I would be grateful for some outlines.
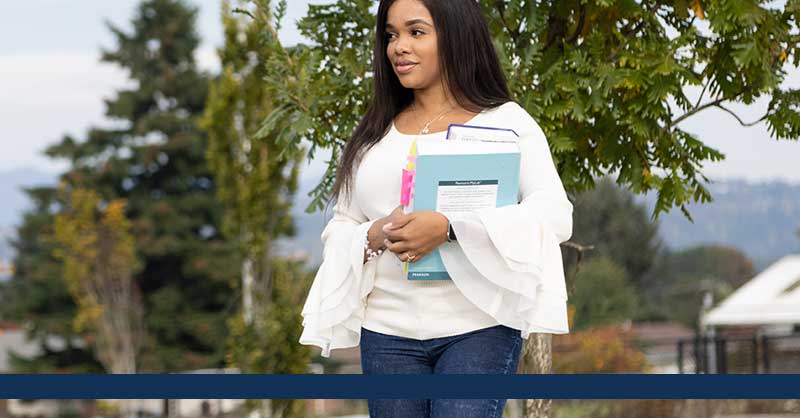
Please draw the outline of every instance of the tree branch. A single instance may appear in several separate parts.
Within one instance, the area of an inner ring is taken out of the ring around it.
[[[572,241],[568,241],[561,243],[561,246],[574,249],[580,253],[590,251],[595,249],[596,248],[592,245],[584,245],[576,243]]]
[[[689,117],[700,111],[710,107],[716,106],[729,98],[721,98],[714,101],[705,104],[698,107],[698,106],[687,112],[671,122],[668,126],[665,127],[667,130],[671,128]]]
[[[759,119],[755,121],[750,123],[746,123],[737,115],[731,110],[719,104],[718,104],[714,107],[717,107],[733,116],[742,126],[746,127],[750,127],[755,125],[763,121],[767,118],[768,114],[766,114],[762,117]]]
[[[541,49],[545,50],[549,49],[551,45],[555,43],[557,39],[564,36],[566,32],[565,25],[566,27],[565,19],[555,16],[551,14],[548,18],[548,28],[547,39],[543,48]]]
[[[583,29],[585,22],[586,9],[584,4],[581,4],[579,11],[579,19],[576,28],[574,32],[567,40],[568,43],[573,44],[577,39]]]
[[[642,30],[647,19],[648,15],[654,14],[657,9],[659,5],[658,2],[654,2],[645,12],[645,15],[643,16],[641,21],[632,29],[627,33],[625,33],[625,42],[617,48],[611,52],[607,58],[607,61],[613,61],[616,57],[622,50],[627,43]]]
[[[617,48],[611,52],[607,58],[607,61],[613,61],[627,43],[644,27],[645,20],[644,19],[638,23],[625,37],[625,42]]]
[[[518,39],[520,35],[519,28],[515,31],[509,26],[505,18],[505,5],[503,0],[495,0],[495,6],[498,12],[499,16],[504,28],[506,29],[512,39],[514,43],[515,47],[518,46]]]
[[[574,294],[574,290],[577,277],[580,271],[581,263],[585,252],[591,251],[596,248],[592,245],[584,245],[571,241],[567,241],[560,244],[562,247],[574,249],[576,251],[576,255],[575,268],[573,272],[571,277],[567,277],[565,278],[568,285],[568,291],[570,294]]]
[[[711,82],[712,78],[710,76],[708,80],[704,85],[704,86],[696,103],[694,107],[696,107],[695,108],[699,106],[706,91]],[[702,71],[705,72],[705,71],[706,70]],[[702,77],[702,72],[701,75]]]

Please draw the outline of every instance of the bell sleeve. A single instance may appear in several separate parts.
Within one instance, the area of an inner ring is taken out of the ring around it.
[[[568,333],[567,310],[567,297],[560,245],[572,235],[572,208],[557,172],[544,134],[539,126],[525,110],[516,105],[513,109],[514,128],[520,135],[519,144],[521,156],[518,204],[457,214],[445,214],[450,220],[458,241],[440,245],[440,255],[454,283],[468,300],[503,324],[520,330],[524,339],[532,332],[560,334]]]
[[[353,347],[359,344],[361,325],[366,305],[366,298],[372,289],[374,283],[376,263],[363,263],[364,247],[367,232],[375,220],[370,222],[358,207],[355,198],[351,199],[344,195],[334,206],[332,219],[328,222],[321,235],[323,246],[323,260],[316,274],[302,311],[303,329],[299,342],[305,345],[314,345],[322,348],[322,357],[329,357],[332,349]]]

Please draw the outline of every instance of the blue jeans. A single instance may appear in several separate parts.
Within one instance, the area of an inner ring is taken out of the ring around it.
[[[515,374],[518,366],[522,342],[520,331],[503,325],[499,325],[454,336],[422,340],[387,335],[362,328],[360,343],[362,369],[364,374]],[[370,418],[501,418],[507,399],[502,399],[367,399]]]

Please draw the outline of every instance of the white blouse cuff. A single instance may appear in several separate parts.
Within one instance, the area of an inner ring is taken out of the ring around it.
[[[524,339],[530,332],[561,334],[568,333],[567,312],[567,299],[561,254],[558,239],[548,228],[544,222],[528,224],[529,228],[538,225],[535,231],[495,231],[495,233],[505,232],[504,240],[492,239],[492,226],[487,226],[475,212],[452,217],[451,222],[459,241],[440,246],[440,255],[454,283],[467,299],[493,317],[502,324],[521,330]],[[529,256],[524,260],[517,259],[521,253],[505,252],[506,256],[495,246],[495,242],[506,242],[531,233],[535,234],[526,244],[533,255]],[[509,263],[509,258],[520,263]]]
[[[325,246],[323,261],[316,275],[302,312],[304,329],[300,338],[300,343],[306,345],[314,345],[322,348],[322,357],[329,357],[332,349],[353,347],[359,344],[363,316],[366,305],[366,297],[373,287],[376,268],[374,262],[363,264],[364,248],[367,232],[375,221],[369,221],[356,226],[346,231],[338,231],[330,236]]]

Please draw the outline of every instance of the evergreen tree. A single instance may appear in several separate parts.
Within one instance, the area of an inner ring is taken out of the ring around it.
[[[205,157],[208,140],[196,124],[204,109],[209,77],[197,68],[194,57],[199,41],[195,28],[197,10],[180,0],[145,0],[137,8],[129,33],[109,24],[117,43],[113,50],[103,51],[102,60],[119,66],[128,72],[133,85],[106,101],[106,116],[114,121],[113,128],[92,128],[84,140],[67,137],[47,150],[49,156],[68,160],[71,168],[61,176],[61,181],[72,187],[92,189],[106,202],[119,198],[127,200],[126,215],[131,221],[137,254],[143,268],[134,278],[143,295],[146,338],[139,362],[141,372],[161,372],[220,366],[224,364],[224,341],[227,335],[226,319],[235,298],[232,283],[237,277],[241,260],[234,246],[223,240],[221,233],[222,210],[215,198],[215,183]],[[14,277],[18,304],[31,305],[27,300],[36,297],[64,296],[63,272],[54,263],[36,264],[32,260],[52,258],[51,249],[44,245],[32,246],[25,231],[37,220],[44,233],[52,228],[52,215],[59,209],[50,189],[36,191],[42,197],[39,209],[28,215],[21,229],[17,263],[20,267]],[[52,312],[48,301],[33,306],[17,306],[12,309],[45,332],[65,328],[74,314],[74,306],[63,306],[59,312]],[[39,276],[49,283],[33,287],[28,282]],[[36,321],[57,321],[59,325],[45,327]]]
[[[29,336],[38,346],[40,354],[32,359],[9,352],[11,369],[15,371],[26,373],[68,372],[77,373],[102,373],[104,368],[72,325],[78,311],[64,281],[62,264],[55,256],[56,244],[52,237],[55,212],[59,206],[57,191],[52,187],[36,187],[24,189],[32,203],[32,208],[23,215],[22,223],[17,229],[17,238],[11,242],[16,254],[14,261],[15,271],[3,290],[3,302],[0,306],[0,312],[3,318],[24,322]]]

